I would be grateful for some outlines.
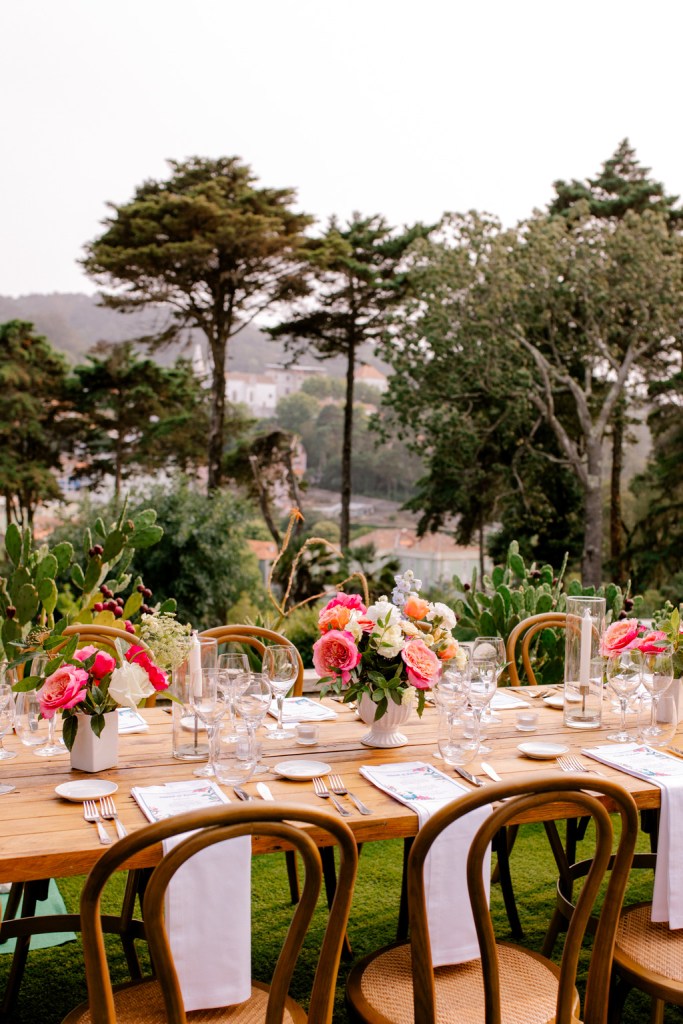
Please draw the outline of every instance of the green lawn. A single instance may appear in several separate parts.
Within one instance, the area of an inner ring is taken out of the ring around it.
[[[401,842],[366,844],[362,852],[349,932],[355,956],[361,956],[394,939],[399,899],[402,852]],[[74,1005],[86,997],[80,942],[71,942],[63,946],[32,952],[16,1011],[6,1019],[6,1024],[57,1024]],[[554,900],[555,871],[542,827],[527,826],[513,849],[512,866],[515,889],[528,944],[533,948],[540,948]],[[284,859],[280,854],[254,858],[253,949],[255,977],[268,980],[290,912]],[[319,944],[318,927],[307,943],[295,978],[292,995],[305,1001]],[[625,1024],[645,1024],[649,1017],[649,1002],[637,993],[631,993],[624,1017]],[[126,968],[117,940],[109,941],[112,952],[112,974],[116,980],[125,980]],[[59,883],[69,909],[76,909],[81,880],[71,879]],[[342,964],[338,986],[335,1019],[340,1024],[347,1021],[343,1000],[344,984],[349,965]],[[492,909],[502,937],[506,936],[507,924],[498,890],[494,885],[492,895]],[[652,879],[641,872],[632,887],[631,898],[646,898]],[[683,1024],[683,1010],[669,1007],[666,1016],[666,1024]],[[0,984],[4,985],[10,957],[3,955],[0,959]],[[113,907],[121,891],[110,893]]]

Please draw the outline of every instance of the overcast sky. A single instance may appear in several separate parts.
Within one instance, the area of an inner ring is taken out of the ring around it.
[[[571,0],[343,0],[13,0],[0,0],[0,124],[0,295],[95,290],[77,264],[85,243],[98,235],[108,201],[124,203],[143,180],[167,175],[166,158],[238,156],[250,164],[264,185],[297,188],[299,206],[324,222],[331,214],[382,213],[394,225],[438,219],[444,211],[475,209],[496,213],[507,226],[549,203],[554,179],[593,176],[625,136],[671,194],[683,194],[683,146],[679,44],[683,27],[682,0]]]

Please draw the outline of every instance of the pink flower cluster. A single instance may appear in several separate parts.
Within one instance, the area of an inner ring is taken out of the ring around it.
[[[625,619],[613,622],[604,632],[601,643],[601,654],[605,657],[615,657],[624,652],[631,650],[638,650],[645,654],[658,654],[666,650],[668,642],[666,634],[662,631],[656,630],[649,630],[639,624],[638,619]]]

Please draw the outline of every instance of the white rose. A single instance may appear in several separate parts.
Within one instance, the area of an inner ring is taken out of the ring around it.
[[[377,650],[378,654],[388,659],[396,657],[404,647],[404,640],[400,625],[397,624],[388,626],[385,630],[372,632],[372,640]]]
[[[400,626],[403,633],[408,636],[423,636],[422,631],[412,622],[406,619],[401,621]]]
[[[361,616],[359,610],[352,610],[349,620],[344,627],[344,630],[351,633],[356,643],[359,642],[363,634],[362,628],[358,620]]]
[[[146,672],[139,664],[125,662],[113,670],[109,687],[109,695],[121,706],[136,708],[141,701],[155,692]]]
[[[413,705],[415,697],[417,692],[416,688],[412,686],[408,686],[403,692],[401,701],[402,705]]]
[[[440,602],[436,602],[431,605],[426,617],[428,621],[440,620],[439,625],[448,630],[452,629],[456,624],[456,618],[454,612],[446,605]]]
[[[391,626],[395,625],[400,619],[400,612],[394,605],[390,603],[386,597],[381,597],[377,602],[369,607],[366,612],[364,617],[376,622],[381,621]]]

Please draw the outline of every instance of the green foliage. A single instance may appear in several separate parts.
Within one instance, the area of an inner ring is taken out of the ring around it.
[[[456,597],[450,599],[458,620],[453,635],[460,641],[470,641],[479,636],[499,636],[506,640],[518,623],[535,614],[566,611],[566,597],[593,593],[605,597],[608,623],[629,607],[629,614],[638,615],[639,599],[630,597],[630,587],[624,590],[612,583],[598,589],[583,585],[577,580],[565,581],[567,558],[557,572],[550,564],[527,564],[519,552],[519,545],[513,541],[509,547],[505,563],[496,565],[489,576],[484,575],[479,588],[477,570],[473,572],[471,582],[463,582],[457,576],[452,579]],[[559,682],[563,677],[564,653],[564,630],[544,629],[532,642],[534,671],[539,683],[549,684]]]
[[[276,628],[281,632],[294,644],[301,656],[305,668],[313,668],[313,645],[319,637],[318,618],[320,604],[301,607],[297,609],[280,622]]]
[[[160,345],[182,337],[187,328],[201,329],[208,341],[212,365],[211,416],[208,437],[209,490],[221,483],[225,408],[225,377],[228,340],[268,306],[294,298],[308,291],[301,259],[303,232],[313,220],[307,214],[294,212],[295,193],[290,189],[258,188],[251,168],[234,157],[211,160],[195,157],[182,162],[170,161],[171,174],[167,181],[148,180],[136,189],[133,200],[113,208],[102,235],[88,246],[83,264],[87,272],[113,289],[104,297],[108,305],[129,312],[166,302],[171,322],[146,340]]]

